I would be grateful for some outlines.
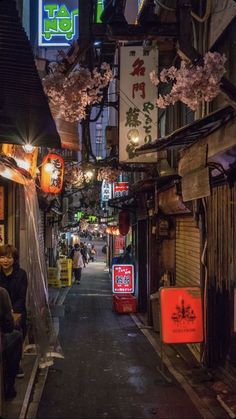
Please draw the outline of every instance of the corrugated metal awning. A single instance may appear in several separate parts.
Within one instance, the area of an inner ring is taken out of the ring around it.
[[[35,64],[33,55],[29,41],[23,28],[16,8],[15,1],[11,0],[2,0],[0,3],[0,103],[0,143],[5,143],[22,145],[28,142],[36,146],[43,146],[53,148],[61,148],[60,138],[57,131]]]
[[[144,145],[136,149],[137,154],[143,154],[161,151],[168,149],[184,149],[193,144],[199,140],[206,137],[227,123],[231,119],[236,116],[234,107],[228,106],[219,110],[193,122],[175,131],[171,134],[165,137],[157,139],[152,143]]]

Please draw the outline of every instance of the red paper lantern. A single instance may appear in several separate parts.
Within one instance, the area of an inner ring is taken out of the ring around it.
[[[128,234],[130,226],[130,215],[128,211],[122,210],[119,214],[119,230],[120,234],[124,236]]]
[[[48,193],[53,193],[57,194],[61,192],[63,184],[64,168],[64,162],[63,158],[59,155],[50,153],[46,156],[43,159],[41,170],[41,188],[43,192]]]

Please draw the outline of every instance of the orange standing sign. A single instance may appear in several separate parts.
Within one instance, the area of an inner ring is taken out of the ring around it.
[[[200,287],[166,287],[160,289],[161,326],[162,340],[165,344],[178,343],[198,343],[203,341],[203,325],[202,302]]]

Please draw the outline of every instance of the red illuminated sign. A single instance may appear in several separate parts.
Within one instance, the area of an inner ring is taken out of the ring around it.
[[[114,236],[114,256],[119,256],[124,252],[125,248],[125,237],[121,235],[117,236]]]
[[[170,287],[160,289],[161,324],[162,341],[167,344],[174,343],[195,343],[204,341],[203,334],[203,326],[202,303],[201,292],[199,287]]]
[[[113,184],[113,190],[114,194],[113,194],[115,198],[118,197],[127,196],[129,191],[129,183],[127,182],[117,182]]]
[[[112,268],[112,287],[113,293],[133,293],[134,291],[134,269],[133,265],[113,265]]]

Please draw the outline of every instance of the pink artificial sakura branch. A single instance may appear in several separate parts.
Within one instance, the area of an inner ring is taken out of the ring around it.
[[[158,107],[165,108],[171,104],[173,104],[180,100],[195,112],[201,101],[210,102],[217,96],[220,90],[220,81],[226,71],[224,65],[226,61],[226,57],[217,52],[209,52],[204,55],[204,62],[203,66],[190,64],[182,61],[179,69],[173,66],[168,69],[162,69],[159,79],[155,71],[150,72],[150,78],[152,83],[157,86],[161,83],[172,83],[172,87],[170,93],[163,95],[159,95],[156,103]]]

